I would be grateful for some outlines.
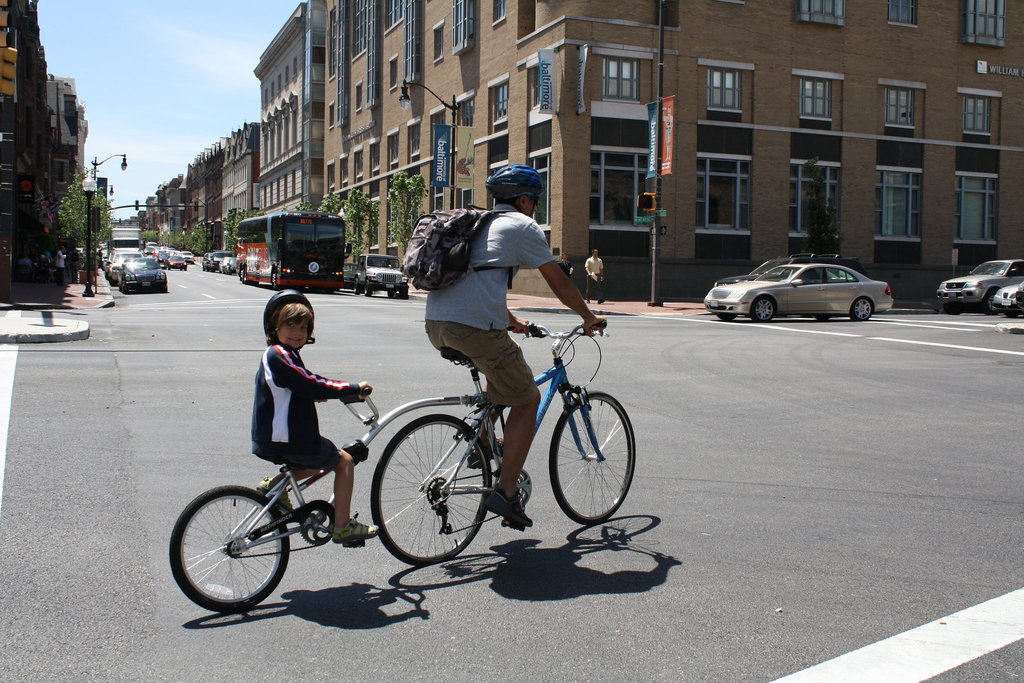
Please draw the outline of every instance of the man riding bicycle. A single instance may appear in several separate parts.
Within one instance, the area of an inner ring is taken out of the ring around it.
[[[533,218],[545,182],[537,171],[526,165],[510,165],[498,170],[484,182],[495,202],[494,211],[499,214],[481,229],[472,244],[469,275],[451,286],[429,293],[426,306],[426,332],[435,348],[451,347],[468,356],[486,377],[488,400],[510,408],[505,422],[501,472],[497,486],[484,502],[485,507],[517,527],[533,526],[525,513],[523,497],[516,486],[534,436],[536,414],[541,398],[530,369],[518,344],[509,337],[508,330],[526,334],[529,322],[512,314],[507,308],[507,292],[513,275],[521,267],[538,269],[557,299],[582,317],[585,331],[589,334],[606,323],[589,309],[579,292],[555,261],[542,231]]]

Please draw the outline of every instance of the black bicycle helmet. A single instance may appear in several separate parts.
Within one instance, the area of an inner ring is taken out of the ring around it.
[[[315,319],[312,306],[307,297],[297,290],[293,289],[287,289],[275,293],[268,301],[265,307],[264,316],[264,328],[266,336],[270,339],[273,339],[276,331],[273,326],[273,318],[276,311],[280,306],[290,303],[300,303],[307,307]],[[306,345],[314,343],[313,332],[314,320],[310,320]]]
[[[524,165],[516,164],[503,167],[486,179],[485,184],[488,191],[497,199],[513,199],[519,196],[526,195],[536,198],[544,191],[544,182],[542,177],[534,168]]]

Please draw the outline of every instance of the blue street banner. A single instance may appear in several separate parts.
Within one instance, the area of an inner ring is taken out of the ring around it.
[[[434,140],[433,157],[431,169],[431,187],[451,187],[451,143],[452,127],[444,124],[434,124]]]
[[[551,49],[539,49],[538,54],[538,80],[539,102],[539,113],[557,115],[557,76],[555,66],[555,51]]]
[[[649,123],[649,145],[647,171],[646,178],[653,178],[657,176],[658,168],[657,169],[658,131],[657,127],[659,102],[655,101],[647,104]]]

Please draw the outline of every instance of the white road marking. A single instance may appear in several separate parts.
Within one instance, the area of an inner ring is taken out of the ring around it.
[[[14,378],[18,349],[18,345],[0,345],[0,503],[2,505],[4,476],[6,463],[6,450],[13,391]]]
[[[1024,638],[1024,587],[1004,595],[779,679],[791,683],[829,681],[842,681],[847,683],[884,681],[888,683],[916,682],[929,679]]]
[[[892,338],[876,337],[869,337],[868,340],[905,344],[928,346],[943,348],[1007,355],[1024,356],[1024,352],[1008,350],[979,347],[910,340]]]
[[[207,297],[207,298],[216,300],[217,297],[205,293],[201,293],[201,296]]]
[[[892,320],[873,320],[863,321],[868,324],[878,324],[903,326],[916,328],[933,329],[968,332],[977,332],[982,331],[979,329],[964,329],[960,327],[951,327],[943,325],[939,325],[908,322],[900,322]]]

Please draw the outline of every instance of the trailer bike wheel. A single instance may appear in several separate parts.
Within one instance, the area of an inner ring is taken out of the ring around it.
[[[240,537],[239,528],[269,502],[261,493],[241,486],[223,486],[205,492],[192,501],[183,511],[174,525],[170,540],[169,557],[173,577],[184,594],[199,606],[212,611],[226,613],[244,612],[259,604],[276,589],[284,574],[289,560],[289,538],[284,536],[263,544],[248,547],[248,541],[257,540]],[[270,534],[283,533],[286,529],[285,524],[271,528]],[[259,524],[273,521],[264,515]]]

